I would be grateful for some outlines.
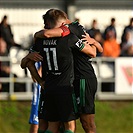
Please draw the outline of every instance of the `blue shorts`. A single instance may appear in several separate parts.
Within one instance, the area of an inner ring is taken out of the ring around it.
[[[38,124],[38,108],[40,96],[40,92],[41,86],[37,83],[33,83],[34,87],[33,90],[34,88],[33,93],[33,97],[31,105],[31,110],[29,122],[31,124]]]

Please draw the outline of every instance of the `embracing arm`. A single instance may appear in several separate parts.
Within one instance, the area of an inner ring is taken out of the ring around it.
[[[55,28],[53,29],[49,29],[41,30],[35,33],[34,38],[45,38],[46,37],[47,38],[55,37],[59,37],[63,36],[61,35],[63,31],[62,30],[61,28]]]
[[[31,60],[36,61],[34,62],[38,62],[42,60],[43,59],[41,55],[40,56],[38,52],[31,52],[33,53],[29,53],[21,60],[21,64],[20,65],[22,69],[26,68],[27,67],[27,63]]]
[[[94,57],[92,58],[96,57],[96,50],[97,48],[100,53],[101,51],[102,53],[103,49],[99,43],[94,39],[92,38],[86,33],[87,34],[82,36],[85,37],[81,40],[85,41],[84,43],[85,45],[83,49],[82,48],[82,52],[83,52],[91,57]],[[59,37],[63,36],[61,37],[68,35],[70,32],[69,28],[66,26],[65,25],[61,26],[62,27],[46,30],[42,30],[36,33],[35,36],[36,37],[43,37],[44,39],[44,36],[48,38],[53,37]],[[83,34],[84,32],[84,31],[82,32]],[[83,30],[82,28],[81,32],[82,30]]]
[[[94,39],[89,36],[90,35],[86,33],[84,34],[87,34],[82,36],[85,38],[81,39],[85,45],[83,49],[81,51],[86,54],[93,58],[96,57],[96,50],[97,48],[99,52],[103,52],[103,49],[99,42],[98,42]]]
[[[37,84],[40,84],[42,88],[44,88],[44,84],[43,86],[44,82],[40,76],[35,66],[35,62],[30,60],[27,64],[27,67],[29,70],[34,79],[39,83]]]
[[[80,40],[85,41],[86,44],[88,41],[88,44],[91,44],[95,46],[100,53],[104,52],[103,51],[103,49],[100,43],[93,38],[90,37],[88,33],[84,33],[86,34],[81,36],[85,37],[84,38]]]
[[[39,31],[35,33],[34,38],[44,38],[59,37],[64,36],[69,34],[70,33],[70,29],[69,31],[68,27],[64,26],[64,24],[69,24],[72,22],[68,19],[65,20],[67,21],[63,24],[62,25],[61,27],[57,27],[52,29],[44,29]]]
[[[29,60],[27,57],[29,55],[27,55],[21,60],[21,64],[20,65],[22,69],[25,69]]]
[[[84,42],[85,45],[84,48],[80,51],[86,54],[92,58],[95,58],[97,53],[96,52],[96,47],[93,45],[87,44],[89,43]]]

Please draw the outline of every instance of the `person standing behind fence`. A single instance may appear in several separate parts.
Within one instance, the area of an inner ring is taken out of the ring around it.
[[[106,37],[106,38],[103,43],[103,50],[104,48],[103,55],[105,57],[118,57],[120,54],[120,46],[115,37],[115,32],[112,30],[111,30],[107,32]]]
[[[95,39],[97,41],[102,45],[103,44],[103,40],[101,31],[100,30],[97,26],[97,21],[95,18],[92,22],[92,27],[86,31],[90,36],[90,37]],[[101,56],[101,54],[97,49],[97,56]]]
[[[108,57],[118,57],[120,54],[120,47],[119,43],[118,43],[116,38],[117,36],[115,26],[115,18],[111,18],[111,24],[108,26],[107,27],[104,32],[103,35],[103,39],[104,39],[103,43],[103,47],[104,51],[103,52],[103,56]]]
[[[103,50],[104,48],[102,56],[106,57],[110,57],[114,58],[119,57],[121,51],[120,48],[120,44],[117,42],[116,37],[116,33],[113,27],[111,31],[111,29],[106,30],[105,39],[103,43]],[[110,92],[114,91],[114,84],[112,83],[103,83],[102,87],[102,91],[112,91]],[[114,62],[106,62],[106,65],[110,68],[111,68],[112,73],[114,74],[115,72]]]
[[[0,61],[0,77],[9,77],[10,71],[9,61]],[[1,35],[1,32],[0,35],[0,56],[8,57],[7,46],[7,44]],[[0,83],[0,91],[4,92],[8,92],[9,90],[9,83]]]
[[[1,22],[0,25],[0,31],[1,35],[6,42],[7,44],[7,49],[9,53],[10,48],[15,45],[17,44],[14,42],[14,36],[12,32],[11,26],[12,25],[8,24],[7,20],[8,22],[8,18],[5,14],[4,17],[3,17]]]
[[[120,56],[132,57],[133,55],[133,39],[132,35],[130,31],[127,31],[125,34],[125,41],[121,43],[121,55]]]
[[[94,38],[96,33],[101,31],[100,30],[100,29],[97,28],[97,20],[94,19],[92,22],[92,24],[91,28],[86,31],[90,36],[90,37]]]
[[[121,41],[122,43],[126,41],[126,36],[127,32],[130,32],[132,37],[131,37],[133,40],[133,18],[130,18],[130,21],[128,26],[125,26],[124,30],[123,31],[122,38],[121,36]]]
[[[111,31],[114,33],[115,40],[117,38],[117,34],[115,26],[115,22],[116,22],[115,18],[111,18],[111,20],[110,25],[106,27],[104,32],[103,35],[104,40],[106,40],[108,37],[108,32]]]

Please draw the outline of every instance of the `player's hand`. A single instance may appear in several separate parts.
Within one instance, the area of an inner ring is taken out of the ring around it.
[[[95,39],[91,38],[88,33],[84,33],[86,34],[81,36],[84,38],[80,39],[86,44],[94,44],[95,43]]]
[[[43,57],[37,52],[33,52],[31,53],[30,53],[26,56],[31,60],[37,62],[44,60],[43,59]]]
[[[86,46],[88,44],[96,47],[99,52],[102,53],[103,51],[103,49],[100,43],[93,38],[90,37],[89,34],[85,33],[87,35],[83,35],[81,36],[85,38],[81,39],[84,43]]]

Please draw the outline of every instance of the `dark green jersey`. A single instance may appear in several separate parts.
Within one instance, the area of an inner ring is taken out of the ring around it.
[[[84,45],[83,45],[82,41],[78,39],[75,35],[71,33],[67,36],[59,38],[41,39],[37,39],[35,44],[32,48],[32,52],[33,51],[39,52],[42,57],[43,55],[42,70],[42,71],[48,73],[46,74],[45,83],[45,88],[48,90],[56,90],[57,92],[58,88],[61,88],[67,86],[72,86],[74,78],[73,63],[73,56],[71,50],[72,49],[78,49],[76,50],[82,49]]]
[[[72,52],[73,51],[74,60],[74,64],[75,78],[84,78],[95,77],[94,69],[93,68],[91,62],[91,57],[90,57],[87,55],[83,53],[77,49],[73,48]],[[81,26],[78,22],[74,22],[70,24],[69,23],[68,27],[73,34],[74,34],[80,39],[83,37],[81,36],[85,34],[85,30],[82,25]]]

